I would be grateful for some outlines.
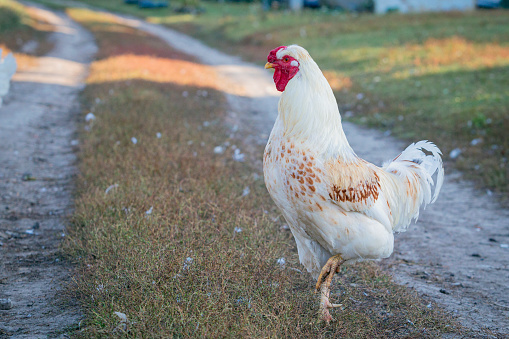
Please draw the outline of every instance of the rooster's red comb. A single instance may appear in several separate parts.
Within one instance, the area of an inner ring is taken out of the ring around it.
[[[280,46],[270,51],[269,56],[268,54],[267,61],[269,62],[273,62],[277,60],[277,56],[276,55],[279,50],[282,49],[286,48],[286,46]]]

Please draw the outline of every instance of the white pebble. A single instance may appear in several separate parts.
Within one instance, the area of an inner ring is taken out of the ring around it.
[[[471,145],[474,146],[478,145],[478,144],[482,143],[483,139],[482,141],[482,138],[475,138],[477,139],[473,139],[471,142]]]
[[[138,138],[132,137],[131,140],[133,144],[137,144],[138,140],[136,139]]]
[[[234,160],[239,162],[243,162],[245,159],[245,154],[241,153],[242,152],[238,149],[235,149],[233,156],[232,155],[233,159]]]
[[[242,197],[246,196],[250,194],[250,189],[249,187],[245,187],[243,190],[242,195]]]
[[[121,320],[121,322],[127,322],[127,318],[126,314],[125,314],[121,312],[114,312],[114,314],[118,316]]]
[[[193,262],[193,258],[189,257],[187,257],[184,263],[183,268],[184,270],[188,269]]]
[[[91,112],[90,112],[86,115],[85,120],[87,122],[92,121],[96,119],[95,115]]]
[[[457,148],[456,148],[452,150],[449,155],[451,159],[455,159],[462,153],[461,149]]]
[[[224,153],[225,150],[224,147],[220,146],[216,146],[214,149],[214,153],[216,154],[220,154]]]

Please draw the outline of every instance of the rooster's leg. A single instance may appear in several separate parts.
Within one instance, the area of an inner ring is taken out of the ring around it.
[[[320,274],[316,285],[316,289],[320,291],[321,294],[319,315],[320,319],[328,323],[332,320],[332,318],[328,309],[341,306],[340,304],[334,304],[330,303],[329,299],[330,291],[330,287],[333,277],[336,272],[339,272],[340,266],[344,261],[340,254],[330,257],[322,269]]]

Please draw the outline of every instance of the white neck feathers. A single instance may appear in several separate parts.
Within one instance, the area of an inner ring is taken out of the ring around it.
[[[317,65],[310,57],[305,60],[300,61],[299,71],[294,78],[290,80],[279,102],[279,114],[278,118],[282,120],[286,136],[305,141],[328,157],[341,157],[346,160],[353,160],[356,156],[349,144],[342,128],[341,119],[336,100],[330,86]]]

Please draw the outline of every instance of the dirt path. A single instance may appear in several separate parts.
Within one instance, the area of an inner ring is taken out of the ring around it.
[[[509,211],[501,209],[496,201],[485,193],[474,189],[470,183],[461,181],[461,174],[446,169],[447,174],[442,192],[437,202],[422,213],[418,223],[411,226],[408,232],[397,235],[394,255],[384,263],[398,282],[414,288],[422,294],[443,305],[450,311],[458,315],[464,325],[475,330],[485,328],[501,334],[509,334],[509,234]],[[190,37],[167,28],[124,16],[125,23],[160,37],[173,47],[188,54],[194,55],[206,64],[215,66],[222,78],[221,88],[226,92],[232,110],[229,121],[233,131],[237,131],[237,135],[247,140],[246,144],[265,144],[276,116],[279,96],[275,89],[270,73],[261,68],[215,50]],[[399,154],[407,145],[378,131],[367,129],[345,122],[344,128],[352,146],[361,157],[378,164]],[[261,164],[261,154],[255,159]]]
[[[0,337],[29,338],[55,337],[68,326],[76,325],[80,316],[79,307],[57,298],[60,283],[69,277],[70,264],[61,262],[57,255],[59,243],[64,235],[65,219],[72,210],[71,197],[75,157],[72,144],[77,111],[77,96],[96,48],[92,36],[62,14],[57,14],[38,8],[39,14],[56,27],[51,37],[56,47],[46,56],[40,58],[37,66],[29,71],[16,74],[9,94],[0,110],[0,222],[0,299],[10,299],[13,303],[3,306],[9,310],[0,310]]]

